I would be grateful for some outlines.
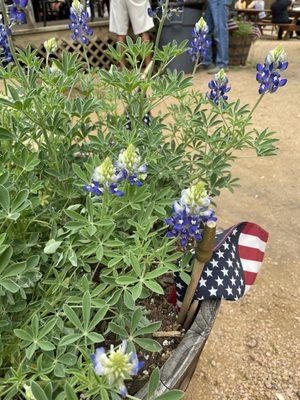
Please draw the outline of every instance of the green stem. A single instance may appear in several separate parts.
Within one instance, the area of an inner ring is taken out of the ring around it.
[[[87,53],[86,47],[87,46],[83,45],[83,50],[84,56],[87,66],[88,72],[92,72],[91,71],[90,65]]]
[[[249,115],[249,119],[251,117],[258,106],[262,100],[265,94],[265,93],[261,95],[260,96],[252,109]]]
[[[199,54],[198,52],[197,54],[194,67],[192,74],[192,76],[195,76],[196,71],[199,65],[199,57],[200,59]]]
[[[11,54],[13,58],[21,77],[22,77],[24,81],[24,85],[28,88],[29,86],[25,73],[19,62],[15,48],[13,42],[11,35],[8,35],[8,42]],[[0,3],[2,11],[4,24],[8,29],[10,25],[6,7],[5,2],[4,0],[0,0]]]
[[[164,23],[167,17],[167,13],[169,4],[169,0],[166,0],[165,4],[162,7],[162,17],[161,17],[157,33],[155,43],[153,57],[154,61],[151,66],[149,73],[149,78],[152,75],[155,62],[155,59],[159,45],[160,38],[162,33],[162,28],[163,30]]]

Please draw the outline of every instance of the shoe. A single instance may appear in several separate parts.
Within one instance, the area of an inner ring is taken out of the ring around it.
[[[211,69],[215,67],[214,64],[200,64],[198,67],[199,70],[207,70]]]
[[[228,67],[221,67],[215,66],[217,67],[212,68],[207,71],[208,74],[212,75],[216,74],[222,69],[223,69],[225,73],[226,72],[228,71]]]

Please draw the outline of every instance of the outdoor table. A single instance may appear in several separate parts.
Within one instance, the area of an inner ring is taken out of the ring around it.
[[[257,22],[259,18],[259,15],[262,11],[263,10],[251,9],[244,8],[246,9],[235,9],[235,11],[239,14],[243,14],[249,17],[249,20],[252,17],[254,17],[254,21]]]

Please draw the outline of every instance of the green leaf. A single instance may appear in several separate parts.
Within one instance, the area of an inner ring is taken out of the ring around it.
[[[81,338],[82,338],[82,334],[69,334],[62,338],[58,344],[59,347],[66,346],[71,344],[75,342]]]
[[[137,278],[136,277],[128,276],[121,276],[116,279],[116,283],[120,285],[127,285],[132,284],[136,282],[137,282]]]
[[[0,281],[0,285],[4,287],[7,290],[12,293],[17,293],[19,291],[19,287],[16,283],[9,279],[3,279],[1,280]]]
[[[87,335],[89,336],[87,336],[89,340],[93,343],[99,343],[103,341],[104,341],[104,337],[100,334],[95,332],[92,332]]]
[[[27,341],[32,342],[33,340],[32,336],[26,331],[21,329],[15,329],[14,332],[17,337],[25,341]]]
[[[64,312],[68,318],[72,323],[72,324],[80,330],[83,331],[83,326],[77,315],[73,309],[67,305],[64,305],[63,308]]]
[[[168,268],[160,267],[161,268],[156,268],[156,269],[146,274],[145,279],[154,279],[164,274],[168,271]]]
[[[133,314],[131,320],[131,332],[134,332],[138,326],[142,317],[142,312],[141,308],[137,308]]]
[[[164,294],[164,290],[163,289],[157,282],[153,281],[148,281],[146,280],[144,281],[145,285],[146,286],[152,291],[159,294],[163,295]]]
[[[63,378],[65,377],[65,370],[64,366],[60,363],[56,363],[54,368],[53,372],[56,377]]]
[[[152,339],[148,338],[134,338],[134,340],[139,346],[148,351],[153,352],[158,352],[162,350],[162,348],[160,344],[156,341]]]
[[[44,391],[41,387],[40,385],[33,381],[32,381],[30,386],[31,388],[32,393],[35,399],[36,400],[49,400],[46,395]]]
[[[55,349],[55,347],[51,342],[47,341],[40,341],[39,340],[38,345],[42,350],[46,351],[50,351]]]
[[[158,367],[156,368],[155,368],[151,374],[149,381],[148,390],[147,399],[151,400],[151,399],[155,392],[158,387],[160,376],[160,371]]]
[[[22,189],[17,195],[12,202],[11,207],[12,212],[17,211],[19,207],[21,207],[23,203],[27,200],[29,193],[30,192],[26,189]]]
[[[136,301],[141,295],[143,287],[142,283],[140,280],[135,286],[131,288],[132,295],[134,300]]]
[[[75,392],[71,386],[67,381],[65,384],[64,391],[65,389],[66,400],[77,400],[78,398]]]
[[[57,320],[56,318],[52,318],[51,320],[47,322],[43,328],[41,330],[39,334],[38,339],[41,339],[49,333],[53,329],[56,324]]]
[[[8,212],[10,207],[10,196],[8,190],[2,185],[0,185],[0,205],[4,210]]]
[[[6,278],[15,276],[21,273],[25,270],[26,266],[26,262],[25,261],[23,262],[12,264],[6,269],[8,270],[4,271],[3,276],[4,277]]]
[[[134,310],[135,306],[135,302],[133,298],[131,293],[127,290],[125,290],[124,293],[123,298],[124,296],[124,303],[128,309],[133,310]]]
[[[153,333],[154,332],[160,328],[161,324],[161,322],[159,321],[157,322],[151,323],[148,325],[137,330],[135,333],[136,336],[140,336]]]
[[[69,352],[64,354],[59,357],[59,362],[65,365],[71,366],[75,364],[77,360],[77,356]]]
[[[72,168],[75,174],[82,180],[86,183],[89,181],[86,175],[82,170],[78,164],[72,164]]]
[[[156,400],[181,400],[184,396],[184,392],[183,392],[179,390],[173,389],[175,390],[170,390],[170,391],[164,394],[157,397]]]
[[[84,327],[85,331],[88,327],[90,320],[91,302],[91,297],[89,292],[85,292],[83,297],[82,308],[82,314]]]
[[[89,330],[92,331],[98,325],[100,321],[102,321],[109,309],[109,306],[102,306],[104,307],[100,308],[94,316],[89,326]]]
[[[13,251],[11,247],[9,247],[1,254],[0,259],[0,274],[4,271],[10,260],[13,253]]]
[[[27,348],[26,349],[25,353],[27,358],[28,359],[30,360],[32,357],[37,348],[37,345],[34,343],[33,343]]]
[[[128,336],[128,334],[124,328],[112,322],[110,322],[109,325],[109,329],[114,333],[118,335],[123,339],[127,338]]]
[[[47,243],[44,249],[44,253],[48,254],[52,254],[56,252],[57,248],[58,249],[62,242],[61,241],[57,241],[53,239],[50,239]]]

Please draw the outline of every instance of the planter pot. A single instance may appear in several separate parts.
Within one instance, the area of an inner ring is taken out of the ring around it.
[[[195,25],[201,17],[202,13],[201,9],[192,7],[185,4],[183,12],[180,15],[172,17],[172,20],[167,20],[164,25],[160,39],[159,47],[163,48],[161,47],[170,43],[174,40],[178,43],[180,43],[185,40],[190,40],[192,31]],[[194,62],[192,62],[191,57],[186,51],[185,53],[178,56],[168,64],[168,68],[172,71],[176,70],[178,71],[183,71],[186,73],[192,73],[194,66]],[[179,4],[173,3],[174,7]],[[201,2],[197,3],[200,7]]]
[[[229,65],[246,65],[247,60],[252,42],[252,36],[250,35],[246,35],[240,36],[230,35],[229,40]]]
[[[209,336],[218,312],[218,311],[221,300],[206,300],[201,302],[197,315],[192,325],[185,335],[180,343],[166,362],[161,369],[160,383],[156,395],[160,395],[166,392],[170,389],[179,389],[185,391],[195,371],[198,361],[207,339]],[[147,384],[135,395],[142,400],[146,400],[147,394]]]

